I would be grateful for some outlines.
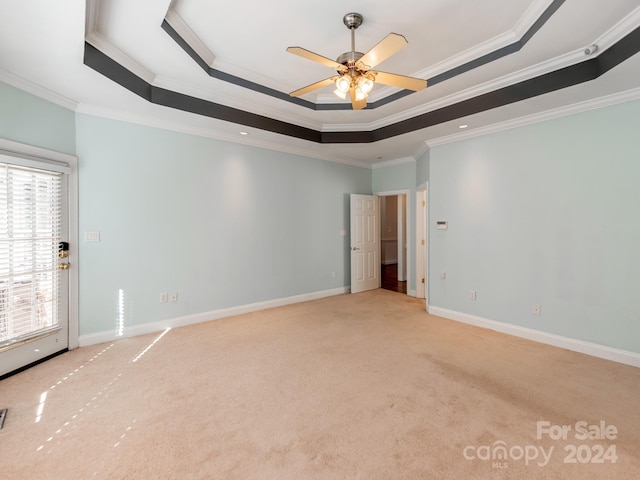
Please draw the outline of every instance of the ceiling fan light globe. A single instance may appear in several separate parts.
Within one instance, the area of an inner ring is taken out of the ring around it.
[[[360,101],[365,99],[367,98],[367,94],[364,92],[358,87],[356,87],[355,90],[355,99],[356,101]]]
[[[373,86],[373,82],[371,79],[364,76],[361,76],[358,81],[358,88],[362,93],[367,94],[372,90]]]
[[[339,77],[336,81],[336,88],[340,91],[346,93],[349,91],[351,83],[351,79],[346,75],[344,75]]]
[[[339,97],[340,98],[344,100],[346,99],[346,93],[348,92],[344,92],[338,89],[336,89],[333,93]]]

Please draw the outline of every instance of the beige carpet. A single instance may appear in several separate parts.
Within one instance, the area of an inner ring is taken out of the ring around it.
[[[397,293],[378,291],[333,297],[212,322],[75,350],[0,382],[0,408],[9,408],[4,428],[0,432],[0,478],[7,479],[441,479],[491,478],[640,479],[640,370],[426,315],[422,302]],[[603,421],[607,438],[581,439],[582,421],[598,435]],[[561,425],[570,425],[566,440],[549,438],[562,430]]]

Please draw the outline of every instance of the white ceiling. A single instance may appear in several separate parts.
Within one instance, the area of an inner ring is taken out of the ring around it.
[[[331,69],[285,52],[288,46],[299,46],[333,59],[350,48],[350,33],[341,20],[346,12],[361,12],[365,21],[356,31],[356,49],[365,52],[391,31],[404,35],[410,44],[376,68],[384,71],[429,79],[518,41],[544,13],[554,0],[396,0],[392,2],[373,2],[369,0],[308,2],[298,0],[219,2],[204,0],[33,0],[0,0],[0,80],[78,111],[358,165],[386,165],[417,157],[430,145],[501,128],[640,97],[640,55],[636,54],[598,79],[377,142],[362,144],[321,144],[157,105],[138,96],[82,63],[85,40],[152,85],[322,132],[372,131],[585,60],[585,46],[598,44],[597,56],[640,25],[639,0],[613,0],[605,4],[595,0],[566,0],[520,50],[375,109],[317,111],[211,77],[160,27],[165,19],[191,44],[210,67],[278,91],[286,93],[335,74]],[[316,104],[340,103],[329,86],[303,97]],[[378,84],[369,96],[369,104],[399,91]],[[470,125],[463,131],[458,128],[461,123]]]

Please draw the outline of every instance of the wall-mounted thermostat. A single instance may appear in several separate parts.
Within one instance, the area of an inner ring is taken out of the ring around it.
[[[448,227],[448,222],[446,221],[437,221],[436,223],[437,229],[447,229]]]

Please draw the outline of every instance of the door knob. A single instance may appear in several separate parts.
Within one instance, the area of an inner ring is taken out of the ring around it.
[[[352,247],[352,251],[360,250],[359,249],[359,247]]]

